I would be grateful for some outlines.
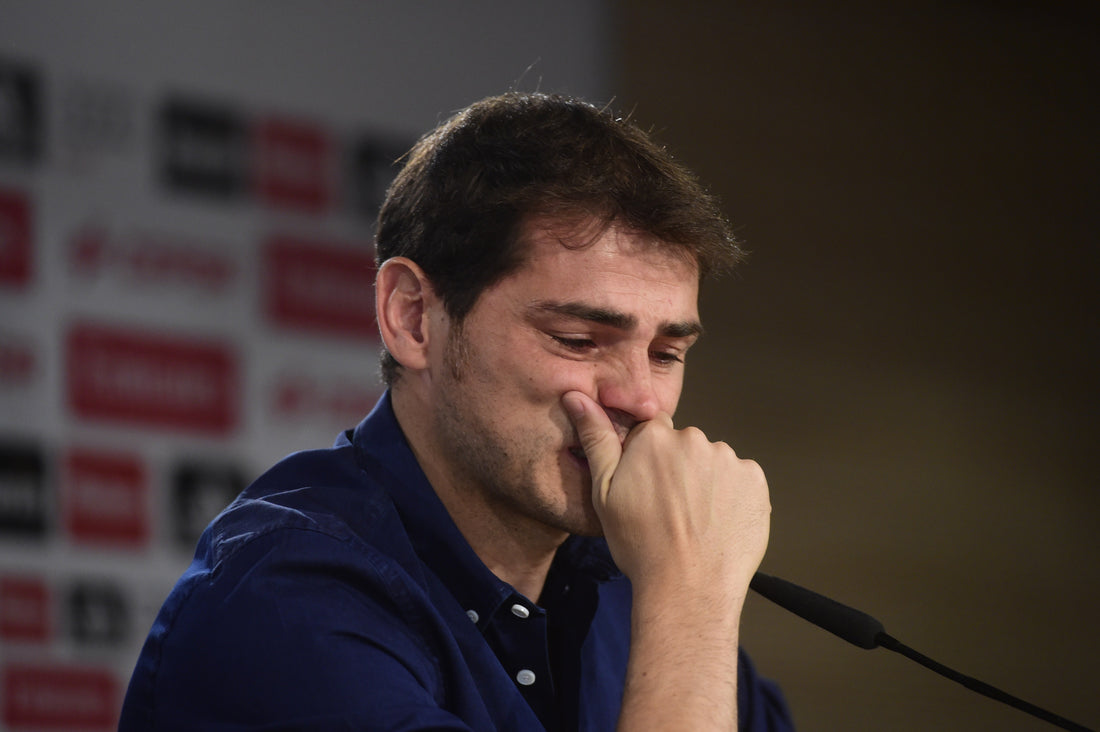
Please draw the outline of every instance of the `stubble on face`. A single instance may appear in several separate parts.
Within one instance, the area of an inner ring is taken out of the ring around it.
[[[444,349],[445,368],[438,387],[439,406],[434,412],[435,427],[448,454],[447,461],[458,473],[452,476],[451,484],[475,505],[480,504],[502,516],[523,515],[542,525],[570,534],[603,535],[590,501],[590,491],[584,490],[582,498],[587,504],[579,507],[557,506],[540,492],[540,486],[563,478],[544,474],[567,440],[571,445],[577,438],[563,412],[561,434],[540,433],[536,428],[505,433],[486,410],[486,390],[494,387],[465,335],[464,321],[451,323]],[[552,486],[554,493],[560,493],[561,487]]]

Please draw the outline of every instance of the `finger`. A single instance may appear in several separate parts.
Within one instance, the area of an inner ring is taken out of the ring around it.
[[[580,392],[572,391],[563,395],[562,403],[580,439],[593,479],[594,494],[598,494],[601,499],[605,497],[611,480],[622,454],[622,447],[617,433],[610,419],[601,407],[589,397]]]

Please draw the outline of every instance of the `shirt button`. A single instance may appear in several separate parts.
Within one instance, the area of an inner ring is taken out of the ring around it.
[[[472,622],[477,623],[479,619],[479,616],[476,610],[471,609],[466,611],[466,614]]]
[[[535,673],[533,671],[526,669],[521,669],[516,675],[516,680],[520,685],[529,686],[535,683],[536,677]]]
[[[511,606],[511,612],[517,617],[521,619],[525,619],[529,617],[530,611],[523,605],[518,603]]]

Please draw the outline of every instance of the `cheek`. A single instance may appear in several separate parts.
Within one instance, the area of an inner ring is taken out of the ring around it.
[[[587,364],[572,362],[554,357],[542,350],[533,348],[519,349],[514,348],[485,354],[486,359],[477,378],[480,388],[487,394],[494,394],[499,400],[514,401],[517,407],[524,403],[532,405],[556,403],[566,391],[579,390],[591,393],[593,380],[591,366]]]
[[[538,376],[532,375],[532,381],[535,388],[543,390],[552,395],[556,399],[566,392],[573,391],[580,391],[591,396],[595,396],[596,388],[596,365],[588,362],[578,362],[560,359],[553,359],[546,370]]]
[[[662,410],[671,416],[675,413],[682,390],[683,382],[682,372],[680,376],[670,377],[657,385],[658,400]]]

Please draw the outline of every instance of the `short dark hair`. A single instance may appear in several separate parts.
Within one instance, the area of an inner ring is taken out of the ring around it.
[[[524,262],[523,225],[536,215],[566,222],[592,219],[641,233],[692,258],[698,266],[700,277],[733,266],[743,255],[724,216],[694,175],[631,121],[583,101],[565,96],[514,92],[476,102],[421,138],[407,155],[405,165],[389,189],[379,214],[376,237],[376,262],[403,255],[417,263],[427,275],[451,319],[461,323],[484,290],[516,270]],[[391,384],[400,365],[384,350],[382,357],[382,380]]]

